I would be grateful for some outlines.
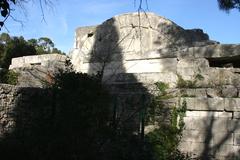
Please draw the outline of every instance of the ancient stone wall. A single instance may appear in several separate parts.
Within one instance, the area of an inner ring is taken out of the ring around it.
[[[52,63],[61,63],[59,62],[65,63],[66,57],[66,56],[58,54],[44,54],[42,55],[26,56],[15,58],[12,59],[11,64],[9,68],[10,69],[26,67],[37,66],[42,66],[47,67],[52,66]]]
[[[154,95],[155,90],[153,84],[156,82],[163,82],[169,84],[169,92],[174,98],[167,100],[170,106],[179,106],[184,101],[186,101],[187,107],[186,117],[184,118],[185,126],[182,137],[182,141],[179,148],[182,152],[188,153],[193,157],[198,157],[218,159],[236,159],[240,157],[239,136],[239,132],[240,126],[239,122],[240,100],[240,45],[230,44],[219,44],[218,42],[210,40],[207,34],[203,33],[201,29],[186,30],[166,18],[158,16],[152,13],[130,13],[113,17],[98,26],[90,27],[81,27],[76,30],[76,37],[75,48],[71,53],[73,65],[77,71],[93,74],[98,72],[103,74],[103,82],[107,84],[112,93],[118,97],[118,101],[124,102],[126,98],[135,95],[139,98],[137,101],[141,102],[141,95]]]
[[[181,90],[182,92],[182,96],[181,101],[185,100],[187,105],[187,109],[186,116],[184,119],[185,125],[182,137],[182,141],[179,147],[181,151],[190,153],[194,157],[212,157],[218,159],[235,159],[239,158],[239,151],[240,147],[239,140],[239,131],[240,127],[239,116],[239,106],[240,98],[238,94],[240,90],[232,86],[222,86],[219,88],[207,88],[185,89]]]
[[[18,81],[17,85],[23,87],[38,87],[42,88],[45,87],[51,83],[52,83],[54,75],[58,73],[60,69],[61,70],[64,70],[66,66],[65,65],[66,59],[67,61],[67,56],[58,54],[43,54],[45,55],[40,55],[28,56],[13,58],[10,66],[9,69],[14,71],[19,74],[18,75]]]
[[[11,130],[14,126],[14,120],[11,114],[13,111],[13,107],[15,103],[15,99],[18,95],[17,96],[17,91],[15,87],[10,85],[5,84],[1,84],[0,87],[0,133],[1,137],[2,137],[4,133],[8,132],[12,131]]]
[[[5,84],[0,84],[0,138],[3,138],[8,135],[14,134],[19,131],[18,135],[27,134],[31,129],[32,123],[37,120],[38,122],[50,117],[51,113],[52,101],[51,99],[45,97],[51,97],[51,92],[45,89],[37,88],[26,88]]]
[[[209,40],[209,36],[199,29],[186,30],[166,18],[150,13],[130,13],[113,17],[102,24],[97,26],[87,27],[81,27],[76,30],[76,34],[74,48],[71,54],[73,64],[76,71],[92,74],[99,73],[102,77],[103,83],[107,85],[115,100],[116,118],[120,115],[127,116],[123,118],[136,116],[133,120],[139,119],[139,112],[149,101],[149,97],[156,94],[155,82],[163,82],[169,84],[168,94],[173,98],[165,100],[169,107],[175,106],[178,107],[185,101],[187,106],[186,116],[184,117],[185,127],[182,135],[182,139],[179,149],[183,152],[188,153],[193,157],[198,157],[218,159],[238,159],[240,155],[240,51],[240,45],[230,44],[220,44],[215,41]],[[49,57],[45,56],[25,57],[13,59],[11,68],[21,73],[20,82],[19,87],[6,85],[0,85],[0,133],[9,133],[14,126],[18,125],[22,128],[26,127],[26,122],[30,119],[32,114],[38,113],[39,106],[43,104],[46,106],[38,117],[45,116],[49,116],[52,102],[43,100],[39,104],[34,101],[35,98],[44,95],[52,96],[48,92],[37,88],[23,88],[23,86],[39,87],[43,87],[43,83],[48,77],[49,72],[48,66],[54,70],[55,66],[52,62],[57,60],[62,66],[64,57],[57,55]],[[141,122],[133,121],[129,121],[129,130],[134,131],[141,129]],[[32,108],[29,106],[36,106]]]

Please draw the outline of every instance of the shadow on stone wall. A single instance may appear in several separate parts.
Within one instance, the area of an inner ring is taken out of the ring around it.
[[[123,55],[124,53],[121,44],[126,39],[120,39],[118,31],[116,27],[117,23],[113,17],[97,27],[94,34],[95,40],[93,46],[90,53],[89,63],[89,68],[88,73],[97,73],[102,81],[110,91],[112,93],[113,103],[113,121],[116,129],[121,128],[120,130],[128,133],[135,134],[143,139],[144,137],[144,112],[147,106],[150,101],[151,95],[147,90],[142,84],[138,82],[133,73],[127,73],[124,63]],[[129,35],[130,33],[125,34]]]
[[[226,117],[222,116],[216,117],[217,112],[213,113],[214,112],[210,112],[205,119],[202,120],[202,124],[204,124],[204,126],[200,125],[200,127],[202,127],[204,133],[203,144],[200,144],[198,149],[202,151],[199,157],[200,157],[201,160],[208,160],[221,158],[224,159],[232,160],[239,159],[239,148],[236,146],[234,146],[236,139],[234,139],[234,132],[238,130],[239,128],[239,123],[237,120],[233,120],[232,117]],[[209,110],[211,110],[210,107]]]
[[[83,83],[81,87],[75,86],[74,81],[70,81],[72,90],[64,90],[60,96],[48,89],[27,88],[23,88],[16,93],[16,104],[7,109],[6,118],[13,118],[8,126],[12,126],[0,140],[0,156],[4,159],[19,159],[22,157],[27,160],[60,159],[91,159],[118,160],[129,159],[148,160],[152,158],[152,150],[146,150],[147,146],[144,143],[145,117],[145,113],[152,96],[144,85],[140,83],[133,73],[126,73],[128,69],[124,67],[124,57],[120,45],[123,39],[119,39],[119,34],[116,28],[114,19],[111,19],[103,24],[97,27],[95,34],[88,36],[95,36],[95,41],[89,59],[89,74],[97,73],[98,77],[111,94],[112,104],[111,104],[110,113],[98,112],[90,116],[91,110],[87,110],[92,107],[96,109],[99,105],[93,106],[92,103],[101,104],[105,107],[109,107],[107,103],[102,101],[104,94],[94,87],[84,90],[80,90],[88,83]],[[199,157],[204,160],[208,160],[211,157],[216,157],[218,151],[228,140],[238,127],[238,122],[234,121],[233,125],[229,127],[227,122],[221,122],[209,113],[208,118],[201,120],[204,134],[203,147]],[[221,125],[230,130],[224,135],[213,146],[212,142],[216,133]],[[109,118],[107,127],[101,122],[102,118]],[[89,126],[100,127],[104,127],[97,130],[88,130]],[[161,119],[164,120],[169,117],[167,110]],[[82,98],[78,98],[79,95],[83,96],[88,94],[92,96]],[[229,160],[233,155],[230,154],[226,156]],[[86,106],[80,110],[74,107],[81,107]],[[109,125],[114,129],[109,132]],[[88,104],[83,103],[85,99],[88,100]],[[7,127],[2,123],[2,128]],[[100,116],[99,119],[92,118]],[[103,117],[108,114],[110,117]],[[76,91],[73,96],[73,90]],[[94,93],[93,98],[91,93]],[[211,108],[206,109],[211,111]],[[230,120],[226,118],[226,121]]]
[[[122,26],[117,26],[118,24],[113,17],[97,27],[95,32],[90,35],[95,37],[93,47],[90,53],[88,74],[97,73],[103,83],[109,90],[112,96],[113,103],[112,106],[113,126],[115,133],[113,137],[109,139],[107,151],[105,159],[136,159],[141,160],[152,159],[156,159],[154,154],[163,155],[166,157],[171,157],[170,153],[174,147],[170,149],[162,149],[154,150],[156,146],[161,147],[170,147],[165,145],[169,142],[160,142],[163,141],[168,141],[163,138],[157,139],[154,136],[146,140],[145,128],[147,110],[154,95],[150,91],[154,91],[146,87],[147,80],[144,82],[139,82],[136,73],[129,73],[128,69],[124,63],[128,63],[124,58],[124,54],[128,54],[121,48],[121,43],[125,42],[125,38],[135,38],[133,37],[127,37],[132,34],[137,34],[136,27],[140,30],[147,30],[144,26],[139,25],[139,27],[135,26],[130,26],[129,33],[125,33],[126,36],[120,39],[119,30]],[[172,106],[164,108],[165,106],[160,106],[165,109],[165,113],[160,113],[162,121],[160,125],[165,126],[165,122],[170,120],[170,116],[169,114]],[[139,73],[140,77],[144,79],[148,79],[148,73]],[[167,68],[170,64],[163,61],[162,69],[171,70]],[[157,73],[150,73],[149,76],[156,76]],[[181,153],[178,153],[172,157],[177,156],[182,157]],[[131,48],[132,43],[125,45]],[[137,64],[142,61],[141,59],[136,61]],[[144,39],[141,35],[134,35],[140,37]],[[140,57],[142,53],[137,53]],[[150,131],[155,131],[153,127]],[[137,32],[141,34],[141,31]],[[158,77],[160,81],[162,79]],[[142,84],[145,83],[145,86]]]
[[[1,129],[0,136],[0,150],[1,158],[12,160],[17,159],[34,160],[45,160],[49,159],[70,160],[80,159],[84,160],[91,159],[102,159],[102,154],[101,147],[108,137],[111,137],[112,132],[109,126],[110,121],[109,114],[109,97],[107,93],[102,87],[99,82],[85,74],[77,73],[71,73],[63,76],[64,83],[58,85],[59,88],[50,88],[46,89],[34,88],[19,88],[16,90],[9,91],[6,95],[11,96],[13,101],[7,107],[5,103],[1,106],[1,110],[0,125]],[[0,97],[0,103],[2,100]]]
[[[114,25],[114,20],[106,22],[109,27],[99,26],[96,31],[96,39],[89,62],[101,62],[101,65],[90,63],[89,69],[89,73],[93,73],[98,71],[98,78],[101,79],[105,86],[111,93],[112,103],[110,108],[107,104],[99,106],[102,102],[102,93],[98,92],[98,88],[91,86],[87,86],[87,83],[82,83],[80,87],[75,85],[74,81],[70,81],[72,92],[64,89],[61,96],[54,94],[51,89],[23,88],[18,91],[15,104],[7,113],[8,118],[12,118],[10,128],[0,140],[0,155],[6,159],[19,159],[23,157],[27,160],[64,159],[72,160],[79,159],[96,159],[113,160],[131,159],[146,160],[151,156],[151,152],[146,152],[144,142],[145,112],[151,97],[151,95],[143,85],[139,83],[133,74],[127,73],[123,63],[122,50],[119,46],[121,41]],[[89,115],[91,107],[95,108],[102,107],[109,107],[111,113],[104,113],[99,111],[94,115]],[[92,128],[100,127],[104,127],[105,123],[101,123],[102,117],[110,115],[107,128],[96,130],[92,130]],[[90,87],[90,89],[80,90],[85,87]],[[77,107],[88,106],[79,110]],[[131,79],[131,84],[125,81]],[[85,97],[89,94],[96,96]],[[117,62],[117,66],[111,66]],[[89,100],[86,105],[85,100]],[[57,112],[60,114],[56,117]],[[79,97],[77,96],[83,96],[84,98]],[[96,106],[92,105],[93,102]],[[100,116],[99,118],[94,118]]]
[[[2,128],[0,144],[0,153],[3,159],[19,159],[23,158],[27,160],[33,159],[39,159],[43,157],[38,154],[47,154],[47,144],[53,140],[54,136],[52,131],[51,116],[51,105],[53,102],[53,100],[47,97],[51,97],[50,91],[36,88],[21,88],[23,89],[18,89],[12,93],[9,93],[9,96],[13,95],[13,103],[9,107],[5,106],[1,106],[8,109],[4,111],[5,119],[5,123],[0,124]]]

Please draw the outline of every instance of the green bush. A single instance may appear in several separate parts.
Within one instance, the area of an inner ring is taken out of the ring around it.
[[[168,87],[170,86],[166,83],[162,82],[156,82],[155,84],[160,92],[162,94],[166,94],[166,89],[170,88]]]
[[[11,70],[2,69],[0,72],[0,83],[4,83],[14,85],[16,85],[18,81],[18,78],[19,74]]]
[[[181,75],[177,75],[178,78],[177,85],[178,88],[196,88],[197,86],[197,81],[201,81],[205,79],[204,78],[201,74],[197,74],[194,76],[194,80],[184,80]]]
[[[196,80],[192,81],[188,80],[184,80],[181,75],[177,75],[178,78],[177,85],[178,88],[195,88],[196,86]]]
[[[150,125],[158,125],[158,128],[147,134],[145,138],[147,148],[151,154],[151,160],[184,160],[189,159],[188,155],[181,153],[177,148],[181,138],[181,134],[184,127],[184,123],[183,118],[185,114],[187,107],[186,101],[184,100],[180,107],[176,108],[175,106],[167,106],[162,103],[166,98],[166,94],[160,94],[153,98],[150,106],[147,111],[146,119],[146,123]],[[164,93],[167,85],[161,82],[157,83],[160,93]]]
[[[200,81],[204,80],[204,78],[201,74],[197,74],[195,77],[196,80],[200,80]]]
[[[22,105],[22,102],[16,105],[14,115],[15,127],[9,135],[0,140],[0,152],[2,156],[7,155],[8,159],[43,160],[51,159],[64,160],[74,160],[79,159],[83,160],[94,159],[101,159],[101,148],[103,144],[107,142],[111,134],[110,119],[111,121],[110,110],[110,99],[108,93],[99,81],[95,76],[90,76],[86,74],[70,72],[65,72],[56,75],[54,84],[48,88],[40,89],[36,92],[31,92],[29,100],[26,104]],[[24,89],[20,92],[24,94]],[[13,152],[15,154],[9,154]]]

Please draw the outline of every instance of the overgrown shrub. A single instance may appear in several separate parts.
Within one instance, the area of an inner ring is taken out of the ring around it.
[[[56,75],[54,84],[48,88],[44,89],[39,89],[37,93],[32,92],[26,105],[20,99],[19,103],[15,106],[14,117],[16,124],[14,129],[11,133],[0,140],[0,154],[8,159],[16,159],[16,158],[28,160],[52,160],[56,159],[61,160],[74,160],[79,159],[83,160],[94,159],[101,159],[102,151],[102,145],[107,142],[111,134],[110,121],[110,101],[108,93],[99,81],[95,76],[90,76],[86,74],[70,72],[61,72],[60,74]]]
[[[167,94],[166,93],[166,89],[170,88],[168,87],[170,86],[166,83],[162,82],[156,82],[155,84],[161,95]]]
[[[19,74],[11,70],[1,69],[0,72],[0,83],[4,83],[9,84],[16,85],[18,81],[18,76]]]
[[[177,85],[178,88],[195,88],[196,86],[196,80],[192,81],[188,80],[184,80],[181,75],[177,75],[178,78]]]
[[[45,160],[90,160],[182,160],[188,158],[176,149],[181,137],[181,130],[183,127],[183,118],[185,111],[184,107],[176,108],[166,108],[161,104],[159,100],[168,96],[166,90],[169,86],[161,82],[156,84],[161,94],[154,98],[151,107],[147,108],[148,113],[147,116],[150,120],[146,121],[148,124],[157,122],[160,127],[149,133],[143,138],[136,134],[127,132],[123,126],[117,124],[113,127],[112,123],[113,115],[111,112],[111,99],[105,87],[101,84],[99,76],[90,76],[86,74],[73,72],[71,65],[66,65],[70,67],[65,72],[61,71],[56,75],[52,84],[47,88],[40,90],[42,92],[31,93],[28,104],[20,103],[15,107],[14,120],[16,124],[14,129],[11,133],[0,140],[0,155],[6,159]],[[165,123],[160,118],[165,112],[170,116],[169,123]]]
[[[177,108],[174,106],[167,106],[162,103],[160,99],[165,100],[166,94],[159,94],[157,97],[153,98],[152,102],[149,108],[148,107],[147,118],[147,124],[150,125],[157,125],[157,128],[150,132],[146,135],[145,140],[152,157],[151,160],[185,160],[190,158],[186,155],[180,152],[177,148],[181,138],[181,133],[184,127],[184,123],[183,118],[185,116],[186,108],[186,101],[183,101],[182,105],[181,106]],[[159,88],[159,92],[163,93],[162,92],[163,89],[165,85],[161,82],[162,83],[155,84],[157,85],[161,84]]]
[[[204,78],[201,74],[197,74],[195,75],[193,80],[184,80],[181,75],[177,75],[178,78],[177,83],[177,87],[180,88],[196,88],[197,86],[197,82],[200,81],[204,80]]]

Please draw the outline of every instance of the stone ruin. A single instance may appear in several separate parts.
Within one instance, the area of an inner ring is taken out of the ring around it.
[[[174,106],[179,106],[182,101],[186,101],[187,107],[186,118],[184,116],[185,128],[182,134],[182,139],[179,149],[183,152],[189,153],[193,158],[200,157],[213,157],[216,159],[235,159],[240,157],[240,49],[240,45],[232,44],[223,44],[209,39],[209,36],[200,29],[186,30],[166,18],[150,13],[130,13],[117,16],[105,21],[101,25],[86,27],[81,27],[76,29],[74,48],[71,53],[72,63],[77,71],[93,74],[99,72],[102,76],[103,83],[110,86],[110,90],[122,106],[129,107],[129,101],[132,108],[127,111],[130,112],[135,107],[143,105],[142,95],[154,94],[155,90],[154,85],[155,82],[163,82],[169,84],[168,92],[176,98],[168,99],[166,103],[169,107]]]
[[[65,68],[65,63],[67,59],[68,58],[64,55],[56,54],[45,54],[43,55],[24,56],[22,57],[13,58],[9,67],[10,70],[14,70],[15,72],[19,73],[18,78],[18,82],[17,86],[24,87],[35,87],[42,88],[48,85],[52,80],[55,74],[60,70]]]
[[[117,111],[125,114],[129,114],[138,108],[147,104],[150,96],[156,93],[155,82],[163,82],[170,85],[166,92],[174,97],[163,101],[164,105],[170,107],[174,106],[179,107],[184,100],[187,106],[186,116],[184,118],[185,125],[179,149],[185,153],[189,153],[193,158],[202,157],[211,157],[215,159],[236,159],[240,157],[240,49],[240,45],[232,44],[223,44],[209,39],[208,35],[200,29],[196,29],[186,30],[166,18],[150,13],[129,13],[114,17],[96,26],[82,27],[76,28],[74,47],[70,54],[71,60],[76,71],[92,74],[98,73],[102,78],[102,82],[107,85],[116,102]],[[27,67],[32,69],[38,65],[46,69],[43,64],[43,59],[34,60],[33,57],[26,61],[27,57],[24,58],[14,59],[13,58],[11,68],[18,71],[24,75],[25,82],[20,84],[27,84],[26,80],[28,76],[34,77],[31,74],[26,74]],[[8,114],[3,106],[10,106],[14,106],[13,102],[15,89],[10,86],[2,85],[0,89],[1,94],[0,101],[2,105],[0,113],[0,123],[5,123]],[[58,58],[54,57],[60,61],[50,61],[54,69],[54,62],[62,64],[65,57]],[[135,129],[130,128],[134,125],[129,125],[130,130],[139,130],[140,122],[133,122],[138,124]],[[30,83],[29,86],[44,87],[39,83]],[[150,126],[145,126],[145,132],[149,132]],[[6,88],[10,88],[8,92],[4,91]],[[44,75],[47,72],[40,72]],[[36,77],[33,81],[37,81]],[[8,96],[10,92],[12,96]]]

